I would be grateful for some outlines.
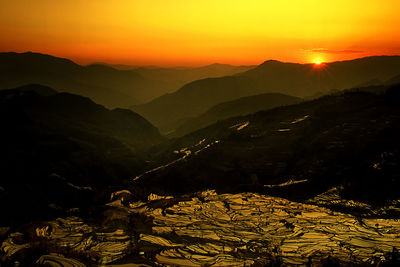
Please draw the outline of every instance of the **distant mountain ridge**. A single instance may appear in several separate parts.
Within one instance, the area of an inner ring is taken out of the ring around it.
[[[312,64],[285,63],[274,60],[266,61],[257,67],[235,75],[217,78],[211,78],[195,81],[185,85],[176,92],[159,97],[145,104],[133,106],[132,109],[146,118],[158,127],[164,132],[176,129],[182,121],[188,118],[197,116],[218,103],[229,101],[242,97],[265,93],[281,93],[296,96],[305,97],[335,89],[340,90],[353,87],[375,79],[385,81],[400,73],[400,56],[374,56],[359,59],[329,63],[325,63],[319,66]]]
[[[133,102],[138,102],[146,88],[147,81],[137,73],[130,71],[119,71],[110,67],[103,66],[99,67],[93,66],[85,67],[77,64],[68,59],[55,57],[48,55],[30,52],[24,53],[0,53],[0,89],[12,88],[32,83],[45,85],[51,87],[60,92],[68,92],[77,94],[92,98],[95,102],[100,103],[109,107],[126,106]]]
[[[215,77],[220,77],[237,74],[251,69],[257,66],[249,65],[241,65],[237,66],[228,64],[213,63],[213,64],[197,67],[168,67],[146,66],[142,67],[122,65],[113,65],[105,64],[117,69],[124,70],[132,70],[139,74],[146,79],[159,82],[164,92],[159,94],[170,93],[175,91],[187,83],[206,78]]]
[[[28,84],[40,84],[49,86],[61,92],[69,92],[89,97],[96,102],[109,107],[127,107],[137,103],[142,103],[169,92],[174,91],[187,82],[211,76],[221,76],[230,75],[250,69],[253,66],[234,66],[218,64],[196,68],[185,68],[181,69],[167,68],[149,68],[141,67],[133,69],[119,69],[107,64],[92,64],[85,66],[77,64],[70,60],[39,53],[27,52],[23,53],[7,52],[0,52],[0,89],[12,88]]]
[[[292,95],[304,97],[311,95],[318,92],[325,92],[332,89],[341,90],[354,87],[369,82],[385,81],[400,73],[400,56],[371,56],[358,59],[325,63],[321,65],[309,64],[287,63],[271,60],[266,61],[255,68],[236,75],[252,78],[257,80],[259,86],[264,86],[270,88],[281,87],[280,92]]]

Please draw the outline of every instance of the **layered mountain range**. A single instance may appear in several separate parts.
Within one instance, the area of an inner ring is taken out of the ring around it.
[[[395,237],[400,231],[398,220],[400,216],[400,79],[400,57],[374,57],[319,65],[297,64],[268,61],[257,67],[231,76],[199,80],[185,85],[176,92],[156,98],[147,104],[133,107],[138,113],[129,109],[104,107],[123,104],[118,97],[129,103],[133,99],[120,94],[132,78],[132,74],[101,65],[83,67],[67,60],[29,53],[6,55],[14,60],[1,61],[0,117],[2,125],[0,136],[2,151],[0,159],[0,263],[6,265],[62,265],[77,266],[110,264],[183,265],[258,265],[262,266],[328,264],[380,264],[384,260],[398,266],[400,245]],[[30,58],[30,63],[24,64],[20,56]],[[103,99],[97,94],[100,87],[104,89]]]
[[[12,88],[28,84],[39,84],[49,86],[61,92],[68,92],[89,97],[98,103],[112,108],[119,107],[127,107],[137,103],[142,103],[164,94],[175,90],[186,83],[206,77],[215,77],[233,74],[249,69],[253,66],[236,66],[216,64],[199,68],[187,68],[183,69],[169,68],[148,68],[144,67],[133,69],[118,69],[106,64],[93,64],[86,66],[79,65],[68,59],[38,53],[28,52],[24,53],[2,52],[0,56],[0,89]]]
[[[327,63],[321,65],[309,64],[286,63],[273,60],[266,61],[255,68],[232,76],[202,79],[185,85],[174,93],[163,95],[145,104],[133,106],[132,109],[142,115],[159,128],[163,132],[169,132],[174,130],[187,120],[200,115],[215,105],[222,102],[231,101],[241,97],[267,93],[282,93],[303,98],[326,93],[332,90],[340,90],[360,86],[384,83],[398,74],[400,67],[400,56],[376,56],[346,61]]]

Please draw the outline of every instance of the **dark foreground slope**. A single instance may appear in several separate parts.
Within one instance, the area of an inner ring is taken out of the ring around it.
[[[8,220],[31,219],[45,214],[50,216],[56,212],[64,212],[70,208],[77,208],[90,205],[95,198],[107,193],[106,188],[132,176],[144,168],[146,156],[145,152],[149,147],[162,141],[157,129],[136,113],[121,109],[109,110],[81,96],[65,93],[56,93],[39,86],[31,85],[26,87],[0,91],[0,116],[2,124],[0,135],[1,149],[0,170],[1,176],[0,189],[2,217]],[[47,92],[45,96],[39,93]]]
[[[375,83],[382,83],[398,74],[400,67],[400,56],[376,56],[347,61],[327,63],[317,67],[313,64],[286,63],[272,60],[267,61],[253,69],[232,76],[204,79],[187,84],[177,91],[157,98],[146,104],[134,106],[132,109],[142,115],[156,126],[163,132],[175,129],[185,119],[198,116],[213,106],[222,102],[230,101],[242,97],[265,93],[280,93],[302,97],[308,97],[313,95],[326,93],[333,89],[340,90],[359,86],[363,84]]]
[[[221,103],[214,106],[199,116],[191,119],[182,124],[176,131],[171,134],[170,136],[179,137],[212,124],[220,120],[243,115],[247,115],[258,111],[265,110],[281,106],[289,105],[300,102],[301,98],[280,94],[268,93],[259,95],[245,97],[230,101]]]
[[[165,164],[180,157],[175,163],[139,177],[134,183],[135,189],[161,193],[178,194],[207,189],[216,189],[223,192],[257,191],[280,195],[291,199],[305,200],[336,186],[343,187],[342,194],[349,198],[377,203],[386,200],[400,197],[400,171],[399,167],[400,157],[400,89],[397,85],[381,95],[369,92],[351,91],[336,95],[332,95],[299,104],[256,113],[248,116],[231,118],[172,141],[159,156]],[[273,186],[288,182],[295,184],[291,186]],[[383,88],[372,88],[381,92]]]

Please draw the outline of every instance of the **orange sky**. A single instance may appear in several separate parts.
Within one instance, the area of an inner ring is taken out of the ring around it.
[[[294,62],[312,62],[318,58],[324,61],[331,61],[355,58],[369,55],[400,54],[400,0],[272,0],[85,0],[0,0],[0,51],[30,51],[46,53],[72,59],[78,63],[103,62],[139,65],[202,65],[216,62],[236,64],[258,64],[269,59]]]

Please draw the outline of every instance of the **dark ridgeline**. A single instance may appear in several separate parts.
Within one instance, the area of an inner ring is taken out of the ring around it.
[[[147,158],[146,149],[163,141],[157,129],[139,115],[129,110],[119,109],[109,110],[84,97],[67,93],[58,93],[48,87],[37,85],[28,85],[18,88],[0,91],[0,114],[2,125],[0,136],[2,150],[0,162],[1,182],[1,197],[2,223],[15,220],[31,220],[57,214],[64,214],[70,208],[83,208],[91,205],[100,198],[109,197],[110,186],[117,185],[143,170]]]
[[[147,80],[137,73],[133,71],[126,71],[118,70],[108,66],[102,65],[96,65],[82,66],[75,63],[68,59],[55,57],[48,55],[30,52],[24,53],[0,53],[0,89],[12,88],[32,83],[45,85],[53,88],[61,92],[67,92],[86,96],[103,105],[110,107],[120,107],[129,106],[133,103],[139,103],[155,96],[152,91],[155,87],[152,81]]]
[[[248,71],[231,76],[216,78],[211,78],[195,81],[184,86],[176,92],[159,97],[145,104],[133,106],[132,109],[146,118],[163,132],[173,131],[185,121],[192,117],[196,117],[205,112],[213,106],[222,102],[230,101],[241,97],[266,93],[281,93],[301,97],[310,97],[324,94],[332,90],[341,90],[368,84],[381,84],[399,74],[400,66],[400,56],[374,56],[353,60],[338,62],[327,63],[318,68],[313,64],[306,64],[286,63],[270,60]]]

